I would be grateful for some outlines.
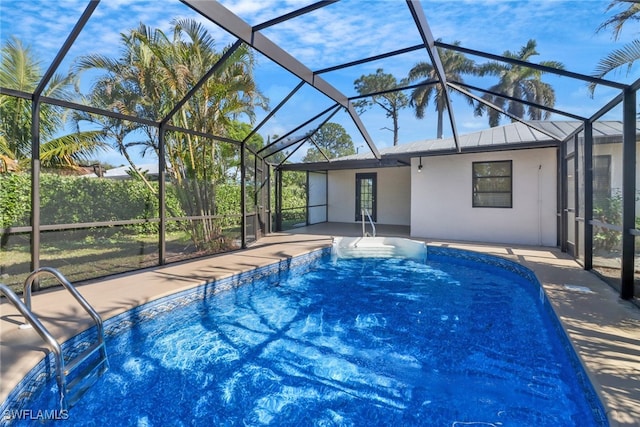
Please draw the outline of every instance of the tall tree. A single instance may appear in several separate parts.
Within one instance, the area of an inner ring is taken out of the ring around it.
[[[495,75],[499,77],[499,82],[488,90],[519,99],[550,107],[555,106],[555,92],[552,86],[542,81],[543,71],[523,66],[494,61],[478,66],[478,75]],[[525,114],[531,120],[548,119],[550,112],[526,105],[520,102],[489,94],[485,94],[482,98],[519,118],[525,118]],[[531,57],[539,54],[536,50],[536,40],[530,40],[516,53],[505,51],[503,57],[524,61],[528,61]],[[475,110],[475,115],[480,116],[488,109],[489,125],[493,127],[498,126],[502,115],[501,113],[482,104],[478,104]],[[564,65],[556,61],[541,61],[540,65],[564,70]]]
[[[111,117],[82,111],[75,111],[73,120],[77,123],[87,122],[100,127],[104,133],[112,148],[125,158],[130,165],[130,169],[136,177],[144,182],[150,191],[155,192],[155,188],[137,167],[129,149],[136,146],[148,146],[148,139],[143,138],[144,133],[148,135],[153,132],[151,128],[132,121],[126,121]],[[115,79],[107,83],[103,81],[95,85],[91,93],[85,100],[85,104],[107,110],[114,110],[120,113],[135,116],[137,112],[136,107],[140,101],[139,96],[124,88],[122,81]],[[129,135],[136,135],[139,139],[132,140]]]
[[[423,119],[430,100],[433,99],[435,103],[435,109],[437,113],[437,138],[443,138],[443,121],[444,111],[448,109],[443,85],[439,84],[426,84],[413,90],[411,94],[410,105],[415,108],[415,116],[419,119]],[[475,74],[476,70],[474,61],[467,58],[464,54],[454,51],[438,48],[438,53],[440,57],[447,81],[453,81],[464,82],[462,74]],[[410,71],[408,77],[408,81],[413,82],[417,80],[422,79],[421,83],[425,83],[438,80],[436,71],[432,64],[425,62],[418,62]],[[473,99],[464,97],[468,100],[470,105],[473,105]],[[457,46],[461,43],[457,41],[453,44]]]
[[[240,157],[240,145],[228,143],[225,145],[221,145],[222,155],[220,156],[222,173],[226,175],[229,180],[233,182],[238,182],[240,178],[240,170],[241,166]],[[252,126],[244,122],[232,121],[227,129],[228,137],[237,141],[242,141],[252,132]],[[255,132],[246,142],[246,145],[256,152],[264,146],[264,141],[262,136]],[[246,169],[252,169],[252,165],[246,165]]]
[[[68,116],[62,108],[42,102],[40,112],[40,157],[42,166],[75,168],[80,163],[92,157],[105,148],[102,141],[103,135],[100,131],[89,131],[64,134]],[[22,167],[26,167],[32,158],[31,147],[32,100],[6,95],[0,95],[0,133],[2,137],[0,144],[0,153],[3,163],[17,163]],[[0,86],[32,94],[37,87],[43,75],[40,65],[30,48],[24,46],[20,40],[12,36],[2,47],[2,60],[0,64]],[[73,73],[65,77],[55,74],[45,89],[43,95],[64,100],[73,100],[75,96],[74,86],[77,78]]]
[[[592,75],[598,78],[602,78],[612,71],[617,70],[626,66],[627,73],[629,73],[635,61],[640,60],[640,40],[636,38],[622,47],[614,50],[599,61]],[[626,23],[640,20],[640,2],[625,0],[612,0],[607,8],[607,12],[617,6],[621,6],[625,9],[611,17],[601,24],[596,31],[599,31],[611,29],[614,40],[618,40],[623,27]],[[592,94],[593,94],[596,84],[590,84],[589,87]]]
[[[370,107],[376,105],[382,108],[385,112],[387,117],[392,119],[393,125],[392,131],[394,136],[394,145],[398,145],[399,133],[399,111],[409,105],[409,98],[401,91],[394,90],[404,85],[407,81],[403,80],[399,81],[391,74],[384,73],[383,69],[378,69],[375,74],[363,75],[354,82],[355,89],[361,95],[373,94],[371,96],[355,102],[354,105],[361,113],[365,111]]]
[[[355,150],[353,142],[350,136],[340,124],[330,122],[325,124],[311,137],[315,145],[309,148],[303,160],[305,162],[316,162],[348,155],[355,154]]]
[[[217,244],[221,231],[212,218],[215,213],[215,186],[228,178],[224,167],[232,165],[232,161],[224,157],[236,155],[234,150],[228,150],[214,138],[205,138],[201,134],[226,137],[235,132],[234,122],[243,116],[253,122],[255,108],[267,107],[267,100],[259,91],[253,77],[254,58],[246,45],[241,45],[186,102],[178,112],[171,117],[171,124],[198,132],[197,134],[170,131],[165,134],[166,165],[170,165],[169,173],[179,193],[184,211],[189,215],[200,216],[208,219],[190,221],[192,239],[198,248]],[[95,54],[81,57],[77,63],[78,70],[98,69],[105,72],[95,83],[92,96],[102,98],[101,105],[141,117],[157,120],[164,119],[177,103],[184,99],[190,91],[225,53],[217,50],[215,41],[203,25],[192,19],[173,20],[170,33],[142,25],[121,36],[122,44],[121,56],[117,60]],[[119,150],[126,151],[132,144],[123,145],[124,137],[129,133],[139,131],[146,133],[147,139],[134,144],[159,155],[157,128],[144,126],[113,126],[108,119],[104,124],[111,127]]]

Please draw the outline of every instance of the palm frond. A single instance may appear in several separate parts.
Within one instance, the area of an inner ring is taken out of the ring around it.
[[[539,64],[546,67],[553,68],[561,70],[564,70],[565,68],[564,64],[558,61],[543,61],[539,63]]]
[[[102,131],[86,131],[88,132],[75,133],[59,137],[48,141],[41,146],[41,161],[44,166],[75,166],[81,161],[90,159],[96,156],[100,151],[107,151],[108,145],[103,141],[104,135]]]
[[[630,70],[634,62],[640,59],[640,39],[636,39],[619,49],[613,51],[605,57],[600,60],[592,76],[599,78],[603,77],[607,74],[622,67],[627,66],[627,72]]]
[[[11,159],[17,159],[16,153],[10,147],[8,142],[4,136],[0,134],[0,155],[5,156]]]
[[[40,63],[36,61],[30,48],[22,45],[21,41],[12,36],[2,47],[2,67],[0,67],[0,86],[17,90],[28,92],[33,92],[41,78],[42,74],[40,67]]]
[[[605,21],[597,28],[596,32],[608,29],[609,27],[613,27],[613,32],[614,40],[618,39],[621,31],[625,23],[630,20],[640,20],[640,3],[636,1],[622,0],[614,0],[607,6],[607,12],[618,5],[628,5],[628,8],[614,15]]]

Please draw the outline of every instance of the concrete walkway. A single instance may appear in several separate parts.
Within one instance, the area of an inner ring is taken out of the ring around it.
[[[620,300],[615,291],[594,275],[583,270],[573,259],[554,248],[527,247],[436,241],[427,241],[432,245],[455,247],[500,256],[517,261],[533,270],[542,284],[605,406],[612,426],[640,426],[640,309],[628,302]],[[330,244],[332,235],[362,235],[361,225],[325,223],[284,233],[277,233],[261,239],[259,243],[246,250],[119,276],[80,286],[79,290],[105,319],[152,300],[211,281],[303,254]],[[42,358],[47,350],[39,336],[33,330],[17,328],[23,318],[4,299],[0,307],[0,398],[3,402],[11,390]],[[53,335],[64,341],[79,332],[78,321],[83,329],[91,325],[79,308],[65,291],[57,289],[40,293],[33,297],[33,308]],[[376,233],[381,236],[396,235],[407,237],[408,227],[379,227]]]

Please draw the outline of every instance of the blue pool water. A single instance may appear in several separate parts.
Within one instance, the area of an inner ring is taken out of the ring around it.
[[[111,368],[72,409],[61,426],[180,426],[185,425],[370,426],[605,426],[600,406],[567,349],[567,345],[542,300],[536,284],[513,272],[456,258],[432,256],[426,264],[404,259],[359,259],[331,261],[328,256],[307,267],[305,275],[296,269],[234,288],[138,323],[106,341]],[[54,380],[28,408],[57,409]]]

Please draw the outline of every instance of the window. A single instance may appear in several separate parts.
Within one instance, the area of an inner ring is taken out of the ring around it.
[[[512,208],[512,160],[506,161],[473,162],[472,166],[473,170],[473,207]]]

